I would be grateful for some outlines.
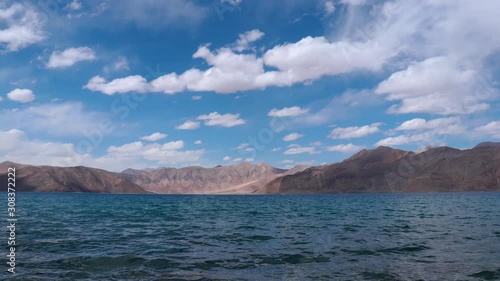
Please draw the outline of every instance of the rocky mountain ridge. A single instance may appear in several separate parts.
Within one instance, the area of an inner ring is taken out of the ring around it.
[[[7,167],[16,167],[16,186],[18,191],[61,192],[139,193],[192,194],[282,194],[343,193],[406,192],[463,191],[500,191],[500,143],[480,143],[472,149],[463,150],[447,147],[430,148],[418,153],[385,147],[361,151],[341,162],[319,166],[297,166],[289,170],[276,168],[263,163],[258,165],[245,163],[229,166],[218,166],[211,168],[196,167],[174,168],[161,168],[140,170],[128,169],[120,173],[116,173],[87,167],[66,167],[34,166],[6,162],[0,163],[0,182],[7,182]],[[6,183],[0,190],[6,191]]]

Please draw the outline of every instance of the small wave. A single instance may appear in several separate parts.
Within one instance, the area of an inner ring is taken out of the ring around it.
[[[381,272],[363,272],[361,275],[363,276],[365,280],[380,280],[389,281],[396,280],[400,280],[399,276],[395,274],[385,272],[379,273]]]
[[[356,255],[361,255],[359,256],[368,255],[378,255],[377,252],[370,250],[355,250],[343,249],[342,252],[349,253]]]
[[[140,266],[145,260],[145,259],[138,257],[120,256],[118,257],[75,257],[63,259],[56,260],[48,263],[58,269],[83,269],[93,271],[102,271],[116,269],[114,268],[127,267]]]
[[[330,258],[321,255],[317,256],[307,256],[300,254],[283,254],[285,255],[269,256],[259,256],[259,260],[257,263],[262,265],[267,264],[267,265],[288,264],[294,264],[317,263],[321,263],[330,261]]]
[[[156,269],[162,269],[175,268],[179,266],[180,264],[176,262],[170,261],[172,260],[162,259],[155,259],[147,261],[144,264],[145,267],[150,267]]]
[[[396,253],[400,254],[405,253],[417,252],[426,250],[431,249],[431,248],[421,245],[409,245],[407,246],[390,248],[379,250],[378,251],[378,252],[389,253]]]
[[[251,240],[260,241],[265,241],[274,239],[274,237],[265,235],[254,235],[246,237]]]
[[[471,277],[479,278],[483,280],[500,280],[500,269],[496,270],[498,271],[483,271],[469,275]]]

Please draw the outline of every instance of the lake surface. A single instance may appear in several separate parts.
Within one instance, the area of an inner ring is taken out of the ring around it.
[[[0,279],[25,280],[500,280],[500,193],[439,193],[417,194],[323,195],[221,196],[76,194],[16,193],[18,218],[16,241],[18,245],[16,275],[1,271]],[[7,232],[2,218],[4,251],[7,255]],[[5,255],[1,254],[3,267],[7,270]],[[6,202],[1,213],[6,218]],[[1,199],[8,202],[4,192]]]

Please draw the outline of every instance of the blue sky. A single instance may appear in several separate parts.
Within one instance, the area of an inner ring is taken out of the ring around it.
[[[497,15],[500,3],[494,0],[470,1],[461,0],[425,1],[306,0],[278,1],[220,0],[210,1],[160,1],[35,0],[31,1],[1,1],[0,9],[0,161],[8,160],[28,164],[67,166],[83,165],[117,171],[129,168],[230,165],[245,161],[255,163],[265,162],[278,167],[291,167],[298,164],[317,165],[341,161],[360,150],[384,145],[407,150],[418,151],[430,146],[445,145],[466,149],[480,142],[500,140],[499,82],[500,74],[500,19]]]

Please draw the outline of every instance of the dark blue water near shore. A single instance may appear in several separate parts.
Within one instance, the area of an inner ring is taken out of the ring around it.
[[[0,279],[27,280],[500,280],[500,193],[459,193],[283,196],[214,196],[63,194],[17,193],[18,229],[17,275],[8,274],[5,256],[7,252],[7,231],[2,231],[5,255],[1,254],[4,268]],[[6,194],[1,198],[6,203]],[[6,218],[5,209],[1,214]]]

